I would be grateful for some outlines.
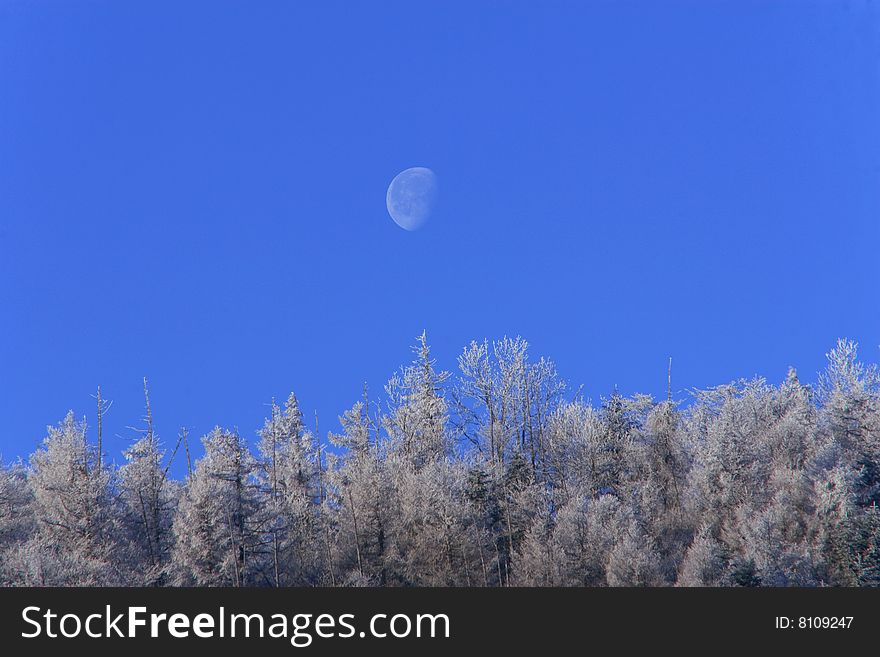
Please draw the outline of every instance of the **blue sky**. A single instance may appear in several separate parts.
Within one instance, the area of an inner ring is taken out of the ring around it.
[[[274,397],[296,391],[308,414],[319,411],[323,434],[360,395],[365,380],[376,393],[396,368],[410,359],[409,344],[425,328],[441,368],[454,369],[456,356],[469,340],[521,334],[593,400],[613,389],[664,395],[667,357],[672,355],[675,388],[707,386],[760,373],[777,382],[792,364],[811,381],[837,337],[857,339],[867,360],[880,361],[880,293],[877,264],[880,221],[880,11],[874,2],[326,2],[3,2],[0,8],[0,451],[6,460],[30,453],[69,407],[94,422],[93,393],[97,384],[115,404],[107,419],[107,449],[117,460],[142,412],[141,377],[149,376],[156,424],[167,444],[182,424],[200,436],[216,424],[235,426],[252,438]],[[398,229],[384,209],[386,187],[399,170],[427,165],[437,173],[441,197],[431,221],[417,233]]]

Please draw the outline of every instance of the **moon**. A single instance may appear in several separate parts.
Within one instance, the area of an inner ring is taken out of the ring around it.
[[[405,170],[395,176],[388,188],[386,196],[386,205],[389,214],[396,224],[405,230],[414,231],[423,226],[430,216],[437,197],[437,183],[436,176],[431,169],[424,167],[413,167]]]

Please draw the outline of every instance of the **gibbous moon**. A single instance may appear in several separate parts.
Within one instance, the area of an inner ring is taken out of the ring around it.
[[[386,204],[389,214],[398,226],[409,231],[417,230],[428,220],[434,205],[437,194],[437,185],[436,176],[431,169],[423,167],[413,167],[403,171],[394,178],[388,188],[386,196]]]

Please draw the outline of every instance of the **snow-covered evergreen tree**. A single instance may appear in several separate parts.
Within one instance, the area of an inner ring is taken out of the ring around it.
[[[14,566],[22,584],[59,586],[68,585],[106,585],[119,584],[123,581],[115,557],[114,543],[117,535],[115,500],[112,495],[113,472],[98,465],[97,450],[87,442],[85,423],[76,420],[71,411],[57,427],[49,427],[42,448],[31,456],[28,480],[33,497],[36,530],[18,552]]]
[[[260,524],[258,485],[254,475],[257,464],[238,433],[217,428],[203,438],[205,455],[198,463],[182,494],[173,526],[176,541],[172,561],[176,584],[210,586],[245,586],[267,583],[259,578],[265,556],[265,543]]]
[[[4,465],[0,456],[0,586],[22,583],[21,574],[16,568],[19,561],[17,557],[22,547],[37,530],[33,501],[33,494],[28,484],[26,467],[21,463]]]
[[[325,547],[321,504],[323,495],[321,490],[320,453],[314,437],[304,426],[302,413],[296,396],[291,392],[283,409],[272,403],[271,413],[260,433],[259,447],[260,459],[258,474],[262,492],[261,501],[262,530],[267,544],[269,577],[273,586],[305,585],[322,583],[327,556]]]
[[[339,418],[341,430],[329,433],[329,445],[305,427],[299,401],[292,393],[281,407],[273,403],[254,454],[237,432],[217,428],[203,438],[205,453],[183,482],[169,477],[169,464],[183,438],[167,457],[154,431],[148,399],[146,428],[127,450],[121,468],[101,457],[99,446],[89,443],[85,423],[68,414],[27,462],[0,467],[0,585],[132,585],[285,586],[298,585],[453,586],[879,586],[880,577],[880,373],[860,361],[855,343],[842,339],[828,354],[828,365],[814,386],[806,385],[792,368],[777,386],[759,378],[692,392],[690,399],[656,401],[645,395],[624,396],[616,391],[595,406],[579,395],[563,399],[564,386],[550,360],[529,360],[527,343],[519,338],[470,344],[459,358],[460,377],[454,381],[436,366],[424,334],[418,337],[413,361],[390,379],[382,399],[366,394]]]
[[[173,514],[180,488],[178,484],[168,480],[169,464],[163,464],[164,453],[154,431],[151,408],[145,379],[144,384],[146,403],[146,427],[139,438],[124,452],[126,461],[119,471],[119,485],[123,506],[122,522],[127,538],[125,564],[131,566],[125,580],[134,585],[150,585],[161,584],[166,580],[173,540],[172,529]]]

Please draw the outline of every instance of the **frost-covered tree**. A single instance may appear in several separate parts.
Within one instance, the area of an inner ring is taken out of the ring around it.
[[[96,449],[87,442],[85,423],[77,421],[71,411],[57,427],[49,427],[43,446],[31,457],[28,481],[32,493],[36,527],[28,541],[22,545],[16,557],[14,566],[21,584],[61,586],[66,585],[108,585],[121,583],[122,579],[114,558],[114,541],[116,536],[114,500],[112,494],[112,474],[108,469],[100,467]]]
[[[266,583],[258,578],[264,553],[259,514],[258,484],[254,476],[256,462],[238,433],[217,428],[203,438],[205,455],[198,463],[182,494],[173,526],[176,541],[172,559],[176,583],[184,585],[215,586],[245,586]]]
[[[139,438],[124,452],[125,464],[119,469],[119,487],[123,508],[122,522],[128,540],[126,547],[128,554],[125,560],[131,567],[126,579],[134,585],[155,585],[163,583],[168,574],[169,560],[174,541],[172,533],[173,512],[179,493],[178,483],[167,480],[170,463],[163,465],[164,454],[154,430],[151,407],[145,378],[144,385],[146,408],[146,427]]]
[[[15,570],[16,556],[20,551],[22,546],[36,532],[36,522],[34,513],[32,492],[28,485],[26,467],[21,463],[16,463],[6,466],[0,457],[0,586],[19,583],[21,574]]]
[[[755,378],[695,391],[685,400],[613,393],[595,406],[578,394],[567,400],[552,361],[529,359],[527,343],[519,338],[470,344],[460,356],[457,380],[437,368],[424,334],[417,339],[413,361],[397,372],[377,399],[366,394],[339,418],[340,430],[329,433],[329,445],[307,428],[296,396],[272,408],[259,433],[256,458],[239,434],[217,428],[204,438],[205,454],[182,482],[170,479],[168,462],[154,430],[148,402],[146,429],[126,451],[121,468],[104,459],[72,413],[54,428],[29,462],[0,467],[0,584],[78,585],[93,584],[276,586],[304,585],[367,586],[879,586],[880,574],[880,373],[860,361],[855,343],[842,339],[828,354],[828,365],[814,386],[803,383],[793,368],[777,385]]]
[[[729,578],[729,561],[726,549],[712,534],[711,530],[707,527],[703,527],[697,532],[688,548],[680,566],[677,582],[678,586],[699,587],[709,587],[722,586]]]
[[[393,376],[387,384],[385,389],[390,411],[384,416],[384,427],[389,436],[391,449],[399,454],[416,469],[447,456],[450,446],[447,431],[448,419],[446,402],[443,395],[443,385],[449,375],[445,372],[436,372],[425,332],[417,338],[418,343],[413,349],[417,356],[415,361]]]
[[[821,429],[841,450],[841,458],[855,473],[853,494],[859,507],[867,507],[880,502],[880,374],[875,366],[866,366],[858,360],[858,346],[853,341],[839,340],[835,348],[827,355],[828,365],[820,380],[819,392],[822,402],[820,417]]]
[[[459,357],[458,362],[461,373],[460,381],[454,392],[460,427],[463,435],[488,461],[502,463],[517,453],[526,455],[533,469],[540,471],[545,468],[546,448],[546,423],[558,403],[566,384],[558,377],[554,362],[542,358],[535,362],[529,362],[528,344],[523,338],[505,338],[492,344],[472,342]]]
[[[262,494],[261,502],[262,528],[269,553],[268,566],[270,582],[275,586],[321,584],[327,558],[321,503],[323,498],[320,453],[313,435],[305,428],[299,402],[292,392],[282,410],[273,402],[270,416],[260,432],[258,473]]]
[[[623,536],[610,551],[607,567],[607,582],[609,586],[661,586],[664,582],[662,575],[659,556],[656,552],[653,539],[634,522],[628,527]]]
[[[391,538],[401,583],[420,586],[474,585],[474,562],[475,552],[471,547],[472,537],[462,512],[465,478],[463,464],[445,460],[436,460],[416,470],[407,464],[392,465],[400,508],[394,533]]]
[[[391,546],[390,538],[398,525],[400,505],[387,461],[389,450],[388,441],[380,438],[380,427],[383,422],[378,413],[373,419],[369,414],[369,401],[365,393],[364,402],[358,402],[340,417],[342,432],[328,435],[332,444],[348,449],[341,455],[328,455],[327,486],[328,503],[324,507],[334,510],[334,541],[330,566],[338,583],[350,585],[387,585],[398,581],[393,564],[396,556]]]
[[[457,429],[465,444],[476,449],[474,470],[482,480],[480,496],[473,498],[482,511],[481,530],[489,539],[489,554],[494,556],[497,584],[511,584],[517,580],[515,563],[519,558],[522,543],[537,519],[553,512],[554,500],[551,479],[556,476],[559,465],[553,459],[550,424],[566,384],[557,376],[555,364],[543,358],[535,362],[529,360],[528,343],[520,338],[505,338],[492,344],[472,342],[458,358],[461,375],[453,393]]]

